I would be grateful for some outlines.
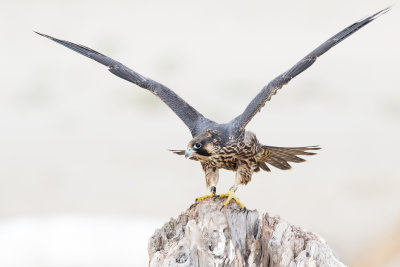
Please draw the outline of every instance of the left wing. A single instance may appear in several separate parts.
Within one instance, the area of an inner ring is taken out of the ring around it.
[[[214,123],[214,122],[206,118],[169,88],[149,78],[143,76],[127,67],[121,63],[94,50],[84,46],[67,41],[61,40],[41,33],[35,32],[38,34],[62,45],[72,50],[96,61],[108,67],[108,70],[115,75],[148,90],[158,97],[174,111],[183,122],[184,122],[191,132],[193,137],[196,135],[209,125]]]
[[[168,150],[171,152],[178,155],[185,155],[185,150]]]
[[[250,103],[246,108],[243,113],[231,121],[235,129],[241,133],[243,132],[246,126],[260,109],[264,106],[266,102],[270,100],[272,96],[276,94],[278,90],[299,74],[311,66],[316,60],[320,56],[337,44],[372,21],[379,16],[389,11],[391,7],[388,7],[374,14],[351,25],[338,33],[326,41],[310,53],[297,63],[290,69],[274,79],[267,85],[260,92]]]

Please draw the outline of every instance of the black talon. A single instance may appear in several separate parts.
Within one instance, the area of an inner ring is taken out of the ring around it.
[[[215,186],[211,186],[210,190],[211,194],[215,195],[216,193],[216,187]]]

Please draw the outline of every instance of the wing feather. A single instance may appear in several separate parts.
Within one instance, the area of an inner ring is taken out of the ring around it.
[[[158,97],[173,110],[186,125],[192,133],[192,136],[195,136],[209,124],[214,122],[206,118],[169,88],[132,70],[121,63],[94,50],[90,48],[67,41],[58,39],[41,33],[35,32],[38,34],[62,45],[78,53],[96,61],[108,67],[109,71],[115,75],[148,90]]]
[[[391,7],[388,7],[374,14],[351,25],[333,36],[310,53],[307,55],[286,72],[278,76],[262,89],[246,108],[242,114],[237,117],[232,121],[235,128],[241,133],[243,132],[246,126],[255,115],[264,106],[266,102],[270,100],[272,96],[276,94],[278,90],[299,74],[311,66],[317,59],[331,48],[345,39],[349,36],[363,27],[381,15],[389,11]]]

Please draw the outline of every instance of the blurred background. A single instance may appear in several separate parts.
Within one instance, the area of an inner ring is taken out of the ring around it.
[[[191,137],[184,124],[157,98],[148,92],[110,74],[103,66],[37,35],[32,30],[86,45],[118,60],[140,73],[168,86],[205,115],[218,122],[227,122],[241,112],[262,87],[324,41],[348,25],[389,5],[393,1],[254,1],[250,2],[236,1],[3,1],[0,9],[1,49],[0,84],[0,266],[145,266],[147,262],[147,241],[155,229],[190,206],[196,197],[208,193],[200,164],[170,153],[166,149],[184,149]],[[320,234],[330,245],[339,259],[352,266],[400,266],[400,182],[399,159],[400,143],[399,6],[350,37],[323,56],[309,69],[280,90],[248,126],[264,144],[276,146],[320,145],[323,149],[305,163],[294,165],[292,170],[255,174],[251,183],[238,189],[238,195],[248,208],[280,216],[291,223]],[[221,171],[217,192],[227,191],[234,181],[234,172]]]

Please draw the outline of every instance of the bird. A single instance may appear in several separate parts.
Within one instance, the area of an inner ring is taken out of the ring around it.
[[[211,198],[226,198],[222,208],[228,205],[232,199],[243,209],[247,209],[235,194],[240,185],[245,185],[252,180],[252,174],[261,170],[271,172],[270,166],[283,170],[291,169],[290,163],[298,163],[306,161],[301,156],[307,156],[314,155],[319,146],[288,147],[279,147],[263,145],[253,132],[246,130],[246,126],[252,119],[271,98],[280,89],[298,75],[310,67],[321,55],[378,17],[389,11],[392,7],[387,7],[370,16],[357,21],[334,35],[308,54],[289,69],[272,80],[255,96],[242,113],[226,123],[218,123],[204,116],[174,92],[164,85],[138,73],[117,61],[90,48],[34,31],[36,33],[68,48],[101,64],[105,65],[111,73],[149,91],[158,97],[180,118],[190,131],[192,138],[184,150],[169,150],[177,155],[183,155],[188,159],[199,161],[205,174],[206,187],[210,190],[210,194],[196,198],[196,202]],[[216,188],[219,178],[219,169],[225,169],[236,172],[235,181],[227,193],[216,195]]]

